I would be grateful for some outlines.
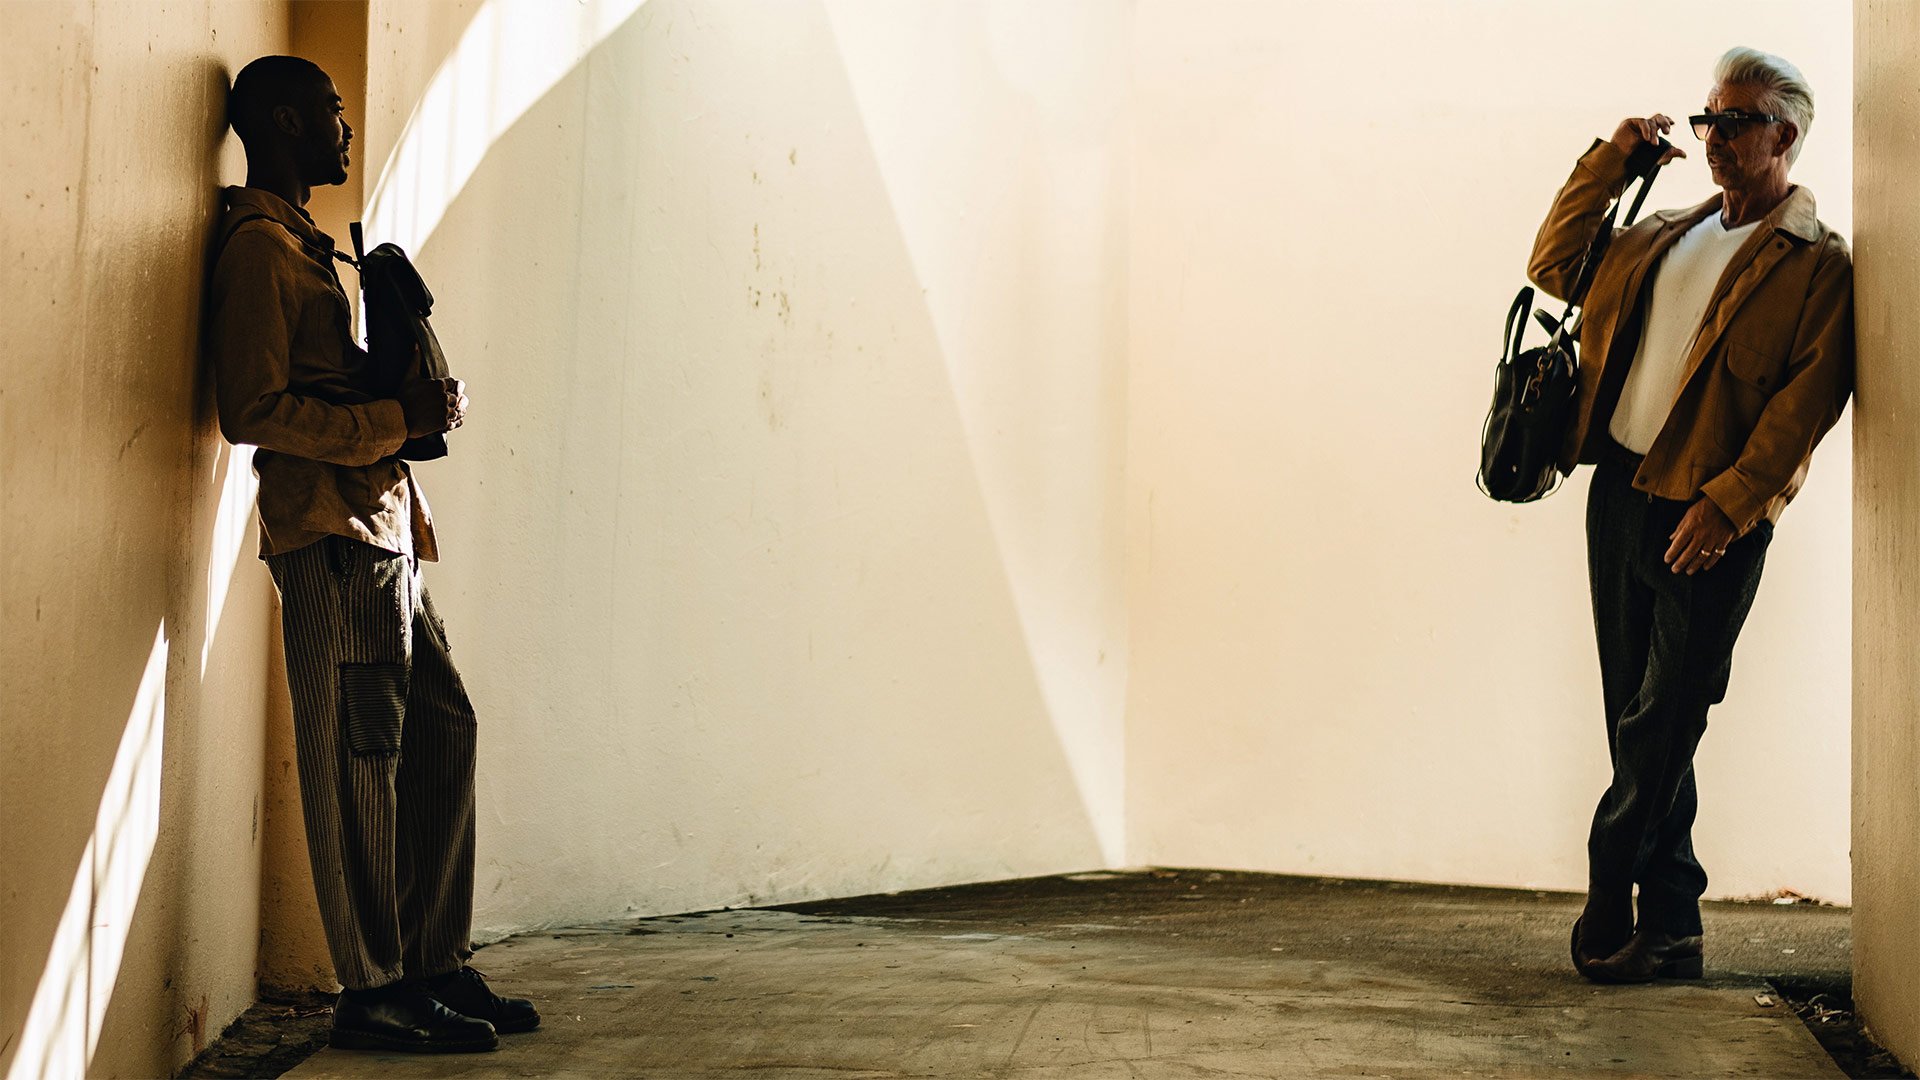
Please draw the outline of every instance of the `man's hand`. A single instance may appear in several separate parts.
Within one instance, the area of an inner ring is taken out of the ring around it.
[[[1684,572],[1689,575],[1712,568],[1726,552],[1727,547],[1735,538],[1735,525],[1709,498],[1701,497],[1688,509],[1678,527],[1670,537],[1672,542],[1664,557],[1674,573]]]
[[[450,378],[414,383],[402,389],[399,398],[406,420],[409,437],[416,438],[450,430],[463,424],[469,402],[462,381]]]
[[[1648,118],[1628,118],[1621,121],[1610,141],[1616,148],[1629,157],[1643,144],[1657,144],[1660,136],[1672,130],[1674,122],[1671,117],[1657,113]],[[1683,158],[1687,156],[1678,146],[1670,146],[1659,158],[1658,164],[1663,166],[1675,158]]]

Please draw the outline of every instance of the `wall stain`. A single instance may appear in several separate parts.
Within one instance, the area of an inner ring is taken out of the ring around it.
[[[761,375],[759,382],[759,395],[768,427],[770,432],[778,432],[783,425],[783,419],[774,403],[773,396],[773,390],[769,376]]]
[[[203,994],[199,1004],[187,1008],[186,1024],[181,1033],[190,1037],[194,1055],[200,1054],[206,1047],[207,1021],[210,1010],[210,1003],[207,995]]]
[[[150,426],[150,422],[142,422],[122,444],[116,456],[116,460],[123,458],[125,454],[137,440]]]

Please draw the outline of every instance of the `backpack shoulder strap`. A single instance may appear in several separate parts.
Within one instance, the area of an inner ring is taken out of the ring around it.
[[[214,249],[214,256],[215,262],[225,247],[243,226],[257,220],[273,220],[270,215],[263,213],[250,213],[242,216],[224,231]]]
[[[338,251],[327,251],[310,244],[281,225],[281,229],[300,246],[323,260],[331,259],[358,268],[359,264],[355,258]],[[269,214],[255,212],[244,215],[229,226],[221,238],[214,255],[216,262],[219,254],[243,226],[257,220],[265,220],[281,224]],[[358,223],[355,223],[356,247],[358,239]]]

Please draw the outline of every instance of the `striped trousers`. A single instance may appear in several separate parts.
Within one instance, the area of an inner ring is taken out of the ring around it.
[[[305,827],[321,916],[337,978],[347,989],[366,989],[457,970],[469,955],[474,856],[476,716],[450,656],[443,627],[411,558],[335,535],[266,560],[281,596],[285,647]]]

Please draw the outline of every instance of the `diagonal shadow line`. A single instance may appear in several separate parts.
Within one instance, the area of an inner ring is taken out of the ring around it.
[[[837,67],[849,99],[860,112],[864,134],[874,172],[879,177],[898,244],[905,254],[921,299],[921,311],[933,329],[950,398],[965,441],[975,488],[1000,554],[999,565],[1004,585],[1013,601],[1030,670],[1046,704],[1053,733],[1072,774],[1084,812],[1098,840],[1107,867],[1119,867],[1124,861],[1126,852],[1124,702],[1114,718],[1119,753],[1111,768],[1117,775],[1098,779],[1060,720],[1064,690],[1038,660],[1033,628],[1040,601],[1016,580],[1007,553],[1010,528],[1005,510],[997,506],[987,482],[980,447],[983,436],[980,422],[967,410],[954,369],[952,332],[929,301],[920,256],[908,236],[890,178],[872,134],[872,122],[848,70],[848,59],[829,6],[816,0],[836,52]],[[1094,792],[1103,778],[1108,792]],[[1124,533],[1124,516],[1115,525]],[[1102,796],[1114,805],[1101,806]]]
[[[417,254],[502,137],[559,83],[607,40],[636,18],[648,0],[580,0],[570,20],[555,17],[561,9],[543,0],[487,0],[466,24],[460,37],[422,91],[367,196],[364,214],[369,235],[396,243]],[[475,113],[473,102],[484,101],[484,112]]]
[[[1108,865],[1117,865],[1124,852],[1124,799],[1109,797],[1114,806],[1102,806],[1094,793],[1101,778],[1091,774],[1084,750],[1068,738],[1056,713],[1057,703],[1049,700],[1049,680],[1044,677],[1031,634],[1032,605],[1015,583],[1006,555],[1006,524],[998,519],[981,466],[977,442],[980,437],[962,407],[948,345],[933,311],[921,300],[921,309],[941,354],[941,372],[946,381],[947,399],[959,421],[971,468],[972,485],[1001,557],[997,560],[1003,593],[1008,597],[1020,631],[1028,672],[1049,718],[1052,736],[1069,768],[1084,821]],[[401,228],[401,235],[412,236],[416,252],[424,246],[449,213],[457,193],[445,194],[442,204],[427,207],[427,213],[412,218],[412,229]],[[893,239],[917,285],[920,278],[891,191],[887,191],[887,205],[894,218]],[[497,146],[516,124],[508,124],[492,134],[485,149],[475,157],[461,179],[461,191],[494,154]],[[477,16],[464,35],[462,41],[498,41],[497,28]],[[1124,776],[1124,758],[1120,757],[1105,778],[1110,789],[1117,794]],[[401,211],[418,214],[419,207],[405,208],[388,197],[368,217]],[[858,97],[845,70],[845,55],[839,55],[841,82],[847,101],[858,103]],[[868,134],[869,162],[884,191],[889,186]],[[417,107],[408,129],[416,136],[428,119],[428,109]],[[384,191],[395,191],[399,173],[388,173],[379,184]],[[592,60],[597,48],[580,58],[554,81]],[[815,4],[830,41],[834,40],[830,21],[821,5]],[[513,117],[516,123],[539,103],[532,100]],[[449,72],[460,57],[454,55],[441,67]],[[611,37],[632,23],[631,17],[607,35]],[[447,74],[439,77],[458,82],[459,75]],[[1116,719],[1116,741],[1123,736]],[[431,228],[420,228],[420,223],[430,221]]]

